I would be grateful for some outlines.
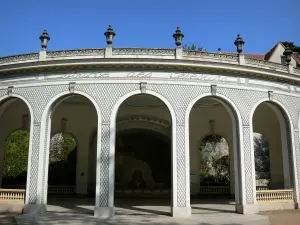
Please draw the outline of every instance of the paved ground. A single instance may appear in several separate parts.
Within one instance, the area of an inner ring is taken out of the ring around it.
[[[63,225],[75,225],[79,224],[92,225],[96,224],[101,225],[110,225],[117,224],[126,225],[132,224],[143,225],[150,224],[157,225],[161,224],[170,225],[179,225],[183,224],[196,225],[211,225],[215,224],[224,225],[235,224],[233,225],[253,224],[257,225],[262,224],[269,224],[266,219],[266,215],[270,220],[272,225],[300,225],[300,210],[288,210],[264,212],[259,215],[241,215],[234,213],[234,203],[223,200],[219,200],[214,202],[202,200],[203,201],[192,201],[192,217],[185,219],[179,219],[170,217],[170,209],[165,202],[159,201],[151,200],[152,205],[147,204],[143,201],[136,201],[132,204],[128,205],[128,201],[124,200],[118,200],[116,210],[116,216],[113,220],[105,221],[100,221],[92,216],[93,212],[93,201],[86,199],[62,201],[53,199],[48,207],[48,211],[46,215],[32,217],[24,215],[15,216],[0,216],[0,225],[12,225],[21,224],[25,225],[29,224],[56,225],[62,224]]]
[[[270,221],[271,225],[300,225],[300,210],[281,210],[277,211],[271,211],[258,213],[261,215],[265,215],[268,216]]]

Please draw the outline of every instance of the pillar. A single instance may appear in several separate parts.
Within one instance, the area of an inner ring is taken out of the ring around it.
[[[172,194],[172,217],[187,217],[191,215],[190,198],[190,180],[189,151],[189,147],[185,146],[185,144],[188,138],[187,132],[185,132],[185,128],[184,123],[179,123],[175,124],[173,123],[172,129],[176,129],[176,131],[173,130],[172,134],[172,141],[173,145],[172,150],[172,189],[173,187]]]
[[[42,187],[38,187],[38,179],[42,177],[38,177],[39,173],[38,174],[39,168],[39,163],[40,157],[44,157],[40,154],[40,138],[41,126],[41,122],[35,119],[31,128],[30,132],[30,136],[31,142],[29,147],[28,166],[27,182],[26,189],[26,193],[25,204],[23,212],[25,214],[33,214],[44,213],[46,210],[46,206],[45,204],[41,204],[41,200],[40,198],[39,191]]]
[[[294,129],[293,131],[295,150],[293,155],[295,156],[293,157],[290,156],[291,159],[289,160],[293,161],[293,165],[291,167],[295,170],[293,174],[294,174],[294,178],[295,182],[294,183],[295,197],[294,197],[297,209],[300,209],[299,199],[300,199],[300,193],[299,189],[300,185],[300,136],[299,131],[298,129]]]
[[[104,219],[113,217],[115,213],[114,206],[114,153],[110,152],[111,139],[110,126],[110,122],[102,122],[101,132],[97,132],[98,143],[102,143],[97,145],[96,178],[96,198],[94,216]]]
[[[239,157],[237,157],[238,162],[238,167],[240,172],[239,176],[240,180],[238,185],[239,187],[238,199],[238,203],[236,206],[236,212],[243,214],[254,214],[258,212],[258,209],[256,203],[256,192],[255,173],[254,154],[252,129],[250,129],[249,125],[243,124],[243,125],[240,131],[242,135],[243,140],[241,142],[241,148],[239,153]]]

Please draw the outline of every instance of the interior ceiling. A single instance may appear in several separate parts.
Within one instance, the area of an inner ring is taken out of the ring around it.
[[[163,107],[165,106],[163,102],[159,99],[150,95],[135,95],[125,100],[121,107]],[[77,95],[69,98],[63,101],[63,103],[68,104],[77,104],[92,105],[91,101],[85,97]],[[208,97],[200,100],[196,103],[194,107],[212,107],[216,106],[221,104],[214,99],[210,97]]]

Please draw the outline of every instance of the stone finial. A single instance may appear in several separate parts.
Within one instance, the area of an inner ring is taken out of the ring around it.
[[[48,45],[48,41],[50,40],[50,37],[46,29],[45,29],[41,36],[40,37],[42,50],[46,50]]]
[[[239,33],[234,43],[234,45],[238,46],[237,47],[237,51],[239,54],[243,52],[243,46],[245,43],[245,42],[240,35]]]
[[[177,47],[178,45],[178,47],[182,45],[182,40],[184,36],[185,35],[181,32],[180,27],[177,27],[177,28],[174,34],[173,35],[174,40],[175,38],[175,43]]]
[[[106,42],[109,46],[110,45],[113,43],[113,38],[116,34],[113,30],[111,25],[110,24],[107,30],[104,34],[106,37]]]
[[[293,52],[288,45],[285,49],[285,51],[283,53],[285,57],[285,60],[287,64],[290,64],[291,60],[291,55],[292,57]]]

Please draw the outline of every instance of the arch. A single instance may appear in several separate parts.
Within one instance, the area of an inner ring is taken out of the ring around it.
[[[287,109],[284,105],[284,104],[279,101],[273,98],[271,102],[269,98],[264,98],[255,103],[250,112],[249,121],[250,130],[253,131],[253,117],[256,110],[259,105],[265,102],[273,105],[272,109],[276,115],[279,121],[280,125],[281,128],[282,125],[289,126],[284,128],[289,131],[290,135],[290,149],[292,156],[292,164],[294,184],[296,198],[295,201],[299,203],[299,196],[298,183],[297,172],[295,156],[296,156],[295,151],[293,125],[291,117]],[[252,141],[251,148],[251,152],[254,152],[254,144]],[[253,132],[250,132],[250,136],[253,141]]]
[[[73,96],[78,95],[82,96],[90,100],[96,110],[97,114],[97,130],[101,130],[102,119],[101,112],[100,108],[96,101],[88,94],[84,92],[75,90],[72,94],[68,91],[62,92],[58,94],[49,101],[46,106],[42,114],[41,124],[40,145],[40,154],[44,157],[39,157],[38,183],[38,187],[37,194],[37,200],[38,204],[47,204],[47,186],[45,181],[48,179],[49,149],[50,143],[51,115],[57,106],[64,100],[68,98]],[[97,137],[97,155],[100,150],[101,142],[101,134],[102,133],[98,132]],[[97,157],[98,161],[99,157]]]
[[[171,132],[170,131],[170,124],[168,121],[151,116],[142,116],[136,115],[138,116],[130,116],[122,117],[115,123],[119,126],[117,132],[126,130],[134,128],[138,128],[152,131],[161,133],[165,135],[165,136],[169,136]]]
[[[145,94],[154,96],[159,99],[165,104],[168,109],[171,116],[172,122],[172,140],[171,144],[172,148],[172,178],[173,176],[172,184],[172,188],[173,192],[172,201],[174,206],[177,206],[177,179],[176,162],[176,148],[176,117],[175,112],[170,102],[164,97],[158,93],[150,90],[147,90]],[[124,101],[130,97],[137,95],[142,94],[140,90],[136,90],[126,94],[119,99],[114,106],[112,112],[110,119],[110,153],[109,157],[111,160],[115,160],[115,151],[116,131],[116,123],[117,115],[119,108]],[[109,205],[112,206],[114,205],[114,179],[109,179]],[[115,177],[115,167],[114,163],[109,163],[109,177]]]
[[[205,93],[198,96],[191,101],[188,106],[185,113],[185,135],[189,138],[189,124],[191,111],[194,105],[200,100],[206,97],[212,97],[217,101],[222,104],[229,114],[232,120],[233,134],[233,144],[235,163],[234,167],[238,170],[235,171],[240,171],[241,174],[235,173],[235,197],[237,204],[245,204],[246,200],[246,195],[245,190],[242,194],[240,188],[244,187],[244,162],[244,155],[243,144],[242,123],[242,118],[240,113],[236,105],[227,97],[217,92],[215,96],[210,93]],[[190,158],[189,153],[190,155],[190,141],[187,137],[185,140],[186,158],[189,163]],[[190,183],[190,167],[188,164],[189,168],[186,175],[187,177],[186,183]],[[233,130],[237,127],[237,131]],[[254,159],[252,163],[254,166]],[[191,192],[188,190],[188,194]],[[240,192],[242,195],[240,197]],[[240,150],[238,153],[238,149]]]
[[[30,131],[29,144],[28,163],[27,170],[26,189],[25,203],[28,203],[29,199],[29,192],[27,189],[28,186],[29,188],[31,177],[31,173],[30,171],[31,167],[32,149],[32,143],[33,135],[32,135],[34,120],[34,115],[33,110],[28,100],[24,97],[20,95],[13,93],[12,92],[11,96],[4,96],[0,98],[0,104],[1,102],[15,98],[22,100],[25,104],[26,104],[29,111],[30,117]]]

